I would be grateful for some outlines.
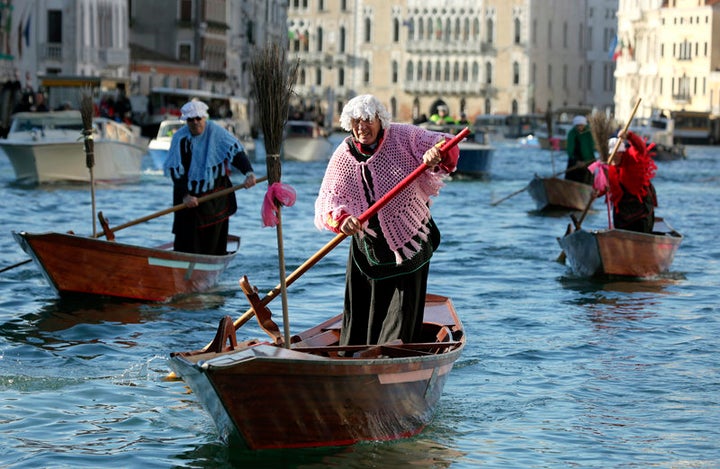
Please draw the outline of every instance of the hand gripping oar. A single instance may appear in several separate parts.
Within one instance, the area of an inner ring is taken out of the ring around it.
[[[358,217],[360,223],[365,223],[393,198],[417,178],[429,167],[423,163]],[[329,242],[294,271],[286,277],[286,286],[290,285],[333,249],[348,236],[340,232]],[[465,138],[471,131],[466,127],[451,139],[443,143],[439,151],[445,152],[452,148]],[[240,317],[233,323],[236,330],[248,321],[254,314],[253,308],[250,308]],[[262,306],[265,306],[281,292],[281,285],[277,285],[275,288],[268,292],[266,296],[261,299]]]

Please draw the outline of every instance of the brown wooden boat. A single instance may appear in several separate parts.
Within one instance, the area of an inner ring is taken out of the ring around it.
[[[170,364],[177,375],[181,376],[213,418],[223,440],[231,445],[251,449],[294,448],[349,445],[363,441],[395,440],[418,434],[431,420],[449,374],[465,345],[464,329],[449,298],[428,294],[426,298],[422,339],[417,343],[394,342],[378,345],[338,346],[342,315],[336,316],[292,337],[288,348],[263,304],[249,293],[250,288],[245,277],[241,282],[261,325],[271,335],[272,341],[252,340],[237,344],[232,319],[227,315],[221,322],[215,339],[205,350],[171,353]]]
[[[584,210],[590,201],[593,194],[593,186],[566,179],[555,177],[542,178],[536,175],[531,181],[528,186],[529,193],[536,203],[536,207],[538,211],[560,210],[576,210],[580,211]]]
[[[574,273],[583,276],[603,276],[651,277],[668,271],[683,237],[661,218],[656,218],[652,233],[643,233],[616,229],[588,231],[582,229],[573,231],[558,240],[566,256],[567,261]]]
[[[127,298],[146,301],[165,301],[180,295],[205,291],[213,287],[237,252],[240,242],[240,237],[229,235],[228,243],[232,249],[227,255],[219,256],[194,254],[172,251],[172,242],[156,247],[143,247],[89,237],[53,232],[35,234],[24,232],[13,232],[13,236],[25,252],[31,256],[48,282],[59,295],[84,294]]]

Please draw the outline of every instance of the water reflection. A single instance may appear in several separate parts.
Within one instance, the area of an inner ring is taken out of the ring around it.
[[[571,302],[585,309],[591,321],[598,324],[615,321],[619,319],[628,320],[640,320],[655,316],[661,302],[661,297],[675,294],[670,287],[678,284],[679,280],[671,275],[649,279],[593,279],[574,277],[561,277],[557,280],[565,289],[572,290],[578,293]]]
[[[224,467],[250,467],[307,469],[333,467],[351,468],[388,467],[404,468],[409,467],[436,468],[447,468],[461,461],[465,454],[431,438],[422,435],[414,438],[392,442],[378,442],[362,443],[347,447],[277,450],[248,451],[226,446],[218,442],[200,445],[177,457],[183,460],[193,461],[193,467],[209,468]]]

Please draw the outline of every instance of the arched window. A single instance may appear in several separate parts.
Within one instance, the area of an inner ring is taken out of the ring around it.
[[[398,83],[398,79],[399,67],[398,62],[394,59],[391,64],[391,82],[395,84],[396,83]]]
[[[472,70],[471,81],[474,82],[479,82],[480,78],[479,73],[480,73],[479,69],[479,65],[477,61],[473,61],[472,66]]]
[[[339,50],[342,54],[346,52],[346,28],[343,26],[340,27],[339,36]]]
[[[414,69],[414,65],[412,61],[408,61],[407,65],[406,74],[406,79],[409,83],[413,81]]]
[[[517,86],[520,82],[520,67],[518,62],[513,62],[512,77],[513,75],[513,81],[512,83]]]
[[[372,27],[370,18],[365,18],[364,23],[364,39],[366,43],[367,43],[371,42],[372,32],[371,25]]]
[[[318,52],[322,52],[323,48],[323,28],[318,26],[317,31],[317,41],[316,39],[317,44],[316,51]]]
[[[520,19],[515,17],[514,22],[514,43],[516,44],[520,44],[521,40],[521,26]]]
[[[468,82],[469,78],[468,64],[467,62],[463,62],[462,71],[462,81],[464,82]]]
[[[425,75],[428,81],[432,80],[433,73],[432,72],[432,65],[431,61],[428,61],[426,65],[426,71]]]
[[[487,97],[484,101],[484,113],[487,114],[491,114],[492,112],[491,104],[491,100],[488,98]]]
[[[492,19],[489,17],[486,21],[486,42],[490,44],[491,44],[495,41],[493,39],[494,35],[494,31],[493,26],[494,24]]]
[[[434,80],[437,82],[440,82],[441,80],[441,65],[439,59],[435,64],[435,76]]]
[[[422,81],[423,72],[422,61],[418,61],[417,64],[417,81]],[[429,77],[428,75],[428,79],[430,79]]]
[[[445,62],[444,73],[444,81],[446,82],[450,82],[451,70],[451,66],[449,61],[447,61]]]
[[[492,63],[488,61],[485,65],[485,80],[486,84],[491,84],[493,83],[492,68]]]
[[[400,23],[398,19],[394,17],[393,22],[393,42],[397,43],[398,41],[399,43],[400,27]]]

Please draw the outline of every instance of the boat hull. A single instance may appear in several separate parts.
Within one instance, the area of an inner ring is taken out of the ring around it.
[[[406,356],[392,356],[393,347],[385,349],[376,358],[332,357],[306,353],[303,348],[296,345],[289,349],[265,343],[239,347],[236,351],[214,354],[208,353],[196,355],[176,354],[171,355],[171,366],[182,377],[214,419],[223,440],[232,445],[253,449],[291,448],[350,445],[362,441],[394,440],[418,434],[431,420],[449,374],[464,346],[461,326],[449,299],[428,294],[425,322],[431,316],[447,318],[441,326],[452,328],[457,339],[449,349],[433,353],[413,353]],[[327,321],[317,331],[320,336],[332,332],[334,337],[339,336],[341,315]]]
[[[461,142],[458,146],[460,152],[456,170],[454,175],[466,176],[476,178],[485,179],[490,177],[491,168],[494,151],[492,146],[473,142]]]
[[[577,275],[590,277],[595,276],[651,277],[667,272],[682,241],[682,235],[667,225],[660,217],[656,222],[652,233],[642,233],[616,229],[595,231],[577,230],[558,240],[570,267]]]
[[[535,176],[529,185],[528,192],[535,202],[537,211],[554,210],[572,210],[583,211],[591,200],[593,192],[592,186],[574,181],[555,177],[547,178],[542,178]]]
[[[224,256],[200,255],[173,251],[170,244],[156,248],[149,248],[130,245],[93,238],[61,233],[46,233],[34,234],[23,232],[13,232],[14,238],[26,253],[31,256],[47,281],[59,295],[82,294],[126,298],[147,301],[166,301],[176,296],[205,291],[213,287],[236,254],[236,250]],[[230,238],[239,244],[239,237]]]
[[[38,184],[64,182],[90,182],[90,172],[86,164],[84,144],[81,140],[73,142],[54,142],[32,144],[6,141],[0,142],[0,148],[4,151],[11,163],[15,172],[16,180],[19,184]],[[146,150],[139,146],[128,143],[112,141],[94,140],[94,158],[93,175],[96,183],[122,183],[139,181],[141,174],[142,159]]]

